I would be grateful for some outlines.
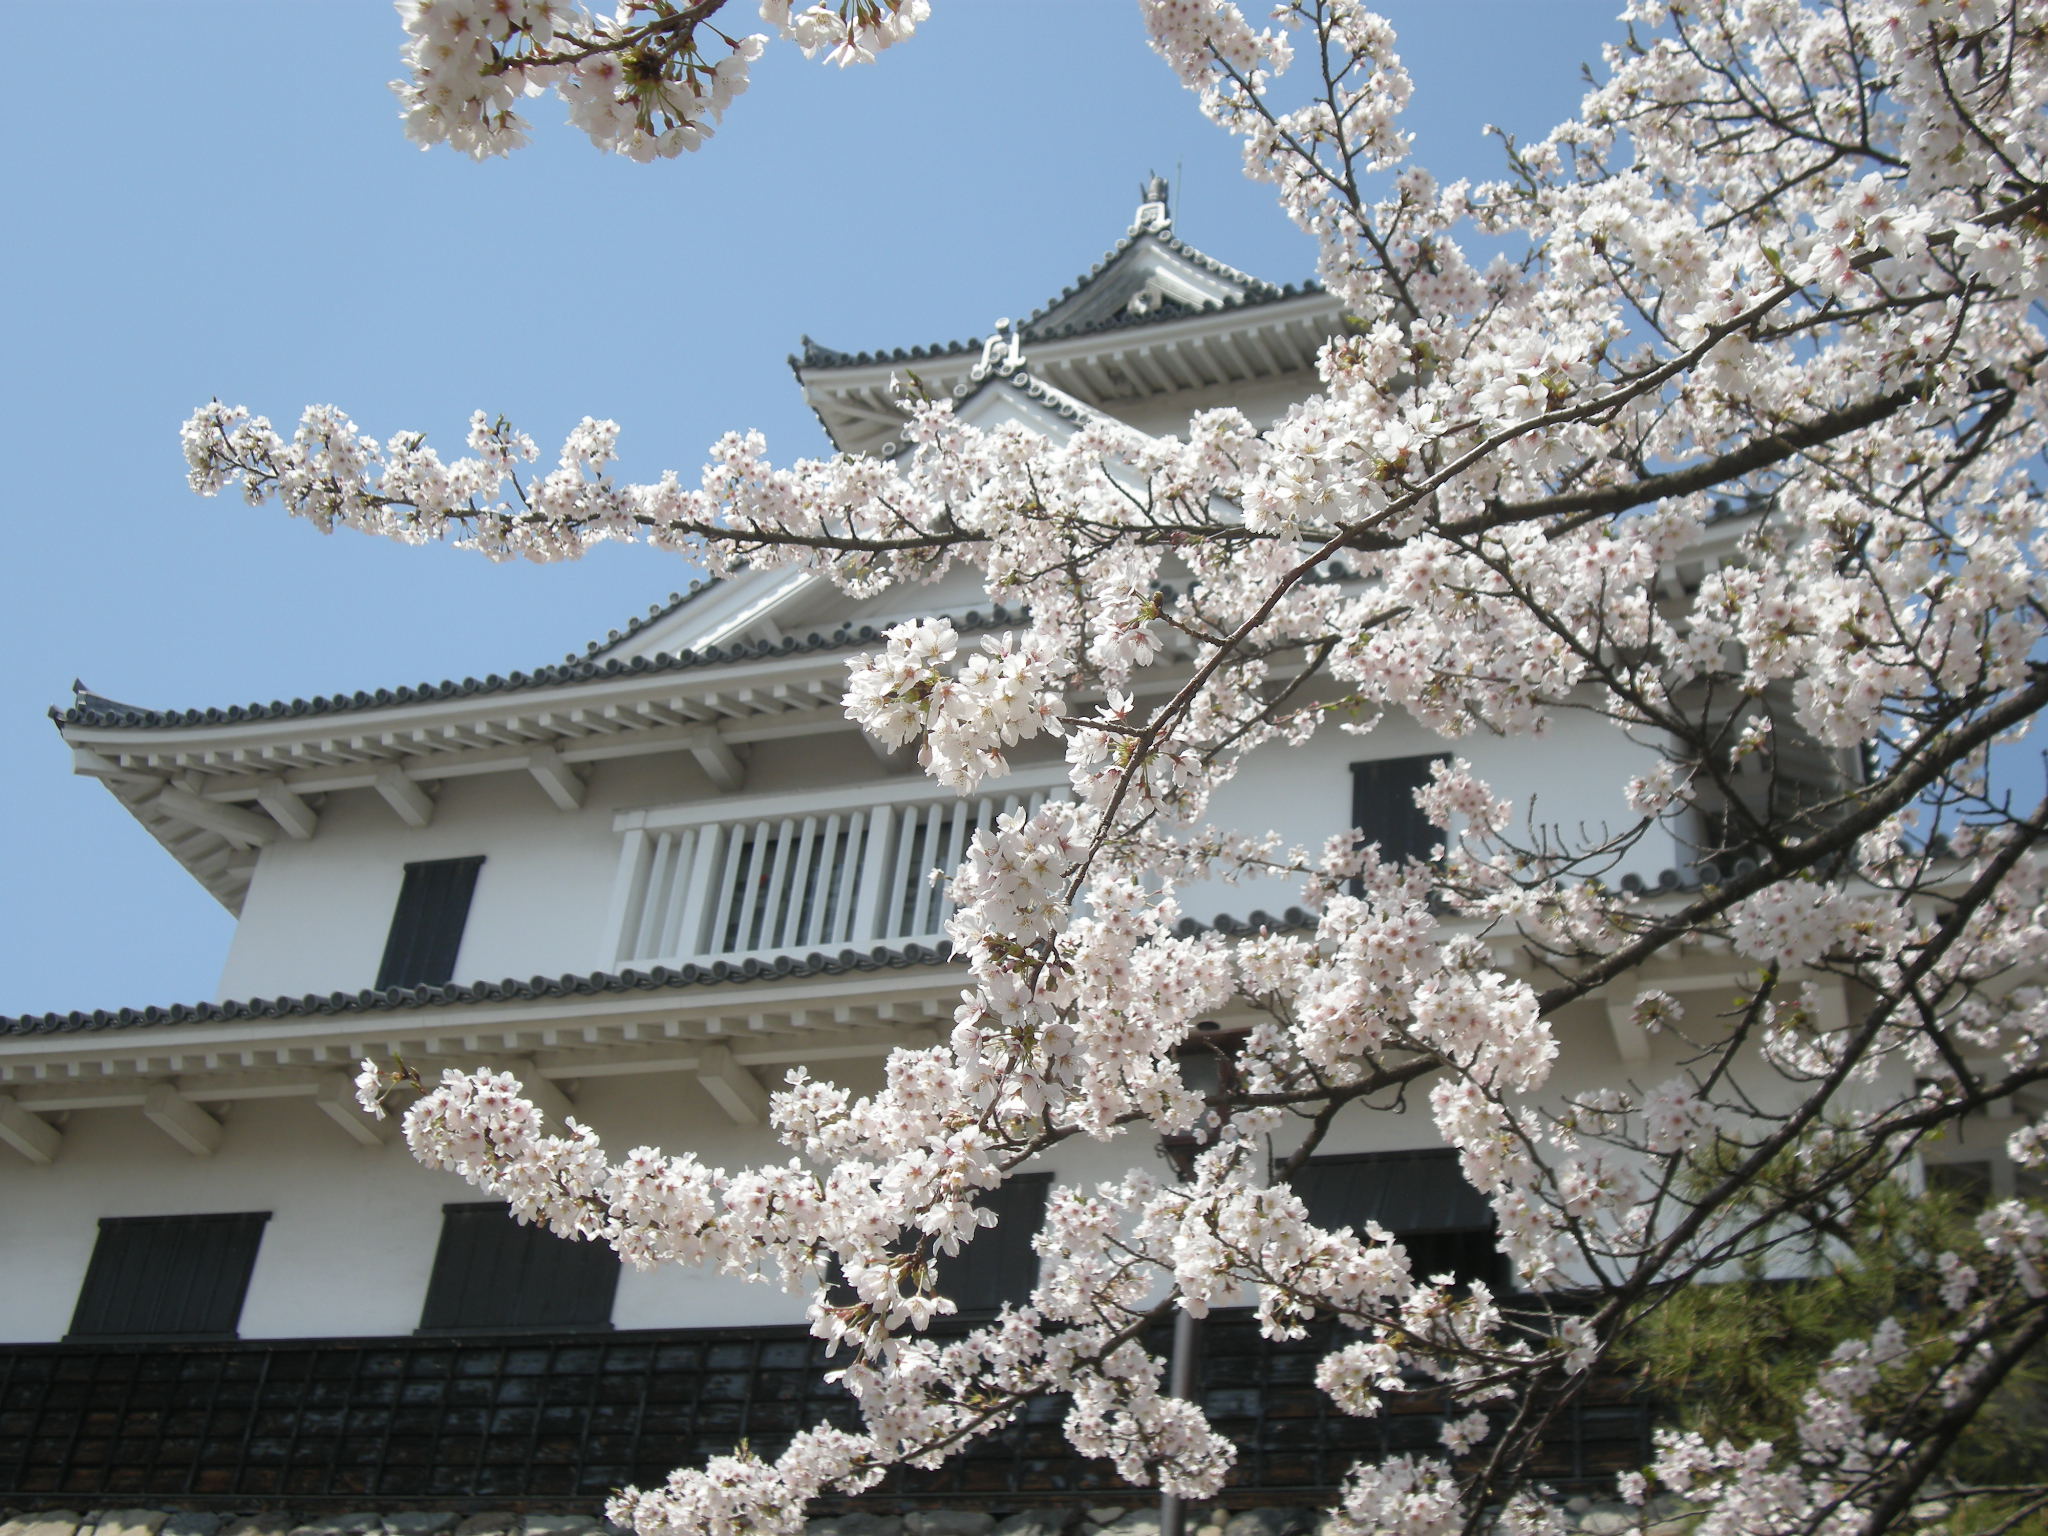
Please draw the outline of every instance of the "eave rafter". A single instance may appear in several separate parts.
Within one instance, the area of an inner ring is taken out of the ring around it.
[[[263,1099],[302,1100],[361,1147],[379,1148],[391,1141],[392,1127],[364,1116],[354,1101],[354,1065],[364,1057],[405,1061],[430,1081],[444,1068],[498,1067],[519,1077],[554,1122],[573,1110],[575,1084],[610,1076],[689,1075],[736,1124],[765,1125],[768,1095],[789,1064],[877,1059],[896,1049],[935,1044],[957,998],[958,974],[939,968],[914,976],[838,977],[729,986],[682,998],[556,999],[524,1006],[487,1005],[50,1036],[0,1037],[0,1145],[28,1163],[48,1164],[61,1157],[65,1139],[59,1118],[88,1109],[137,1111],[186,1154],[208,1157],[230,1133],[219,1112],[226,1103]]]
[[[1342,328],[1341,307],[1328,294],[1312,291],[1243,308],[1205,310],[1156,323],[1025,342],[1026,368],[1093,406],[1150,399],[1313,368],[1318,347]],[[807,398],[841,449],[868,452],[896,437],[903,418],[890,403],[895,379],[911,372],[934,395],[957,394],[970,387],[979,352],[969,349],[912,359],[889,357],[863,364],[809,367],[800,371]]]
[[[851,729],[841,707],[845,663],[837,653],[817,651],[671,674],[633,672],[560,687],[283,718],[151,727],[65,723],[75,773],[99,779],[229,910],[238,912],[258,848],[280,840],[305,841],[318,835],[321,797],[343,790],[373,791],[406,826],[430,825],[441,780],[499,772],[526,776],[541,801],[564,813],[580,809],[591,765],[628,757],[674,753],[689,756],[721,794],[743,788],[750,744],[816,732]]]

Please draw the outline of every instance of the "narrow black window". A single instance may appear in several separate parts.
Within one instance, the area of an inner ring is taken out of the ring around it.
[[[154,1338],[233,1339],[268,1212],[180,1216],[103,1218],[69,1332],[70,1339]]]
[[[977,1197],[977,1204],[996,1213],[998,1225],[982,1230],[954,1256],[939,1259],[938,1288],[963,1313],[993,1312],[1005,1303],[1026,1304],[1037,1277],[1037,1256],[1031,1244],[1042,1224],[1051,1174],[1011,1176],[1000,1188]]]
[[[1415,791],[1431,782],[1431,765],[1444,759],[1439,755],[1422,755],[1353,763],[1352,824],[1359,829],[1361,845],[1378,845],[1382,861],[1396,862],[1409,858],[1426,858],[1439,839],[1439,833],[1415,803]]]
[[[1371,1220],[1400,1239],[1410,1255],[1412,1272],[1418,1279],[1448,1272],[1464,1283],[1479,1279],[1498,1287],[1505,1271],[1497,1248],[1494,1217],[1488,1202],[1464,1179],[1454,1150],[1431,1150],[1313,1158],[1294,1174],[1293,1183],[1316,1226],[1360,1230]]]
[[[1992,1168],[1988,1161],[1963,1162],[1930,1164],[1924,1169],[1928,1190],[1953,1197],[1963,1210],[1980,1211],[1991,1203],[1992,1196]]]
[[[376,983],[378,989],[444,984],[452,979],[482,855],[462,858],[408,863]]]
[[[543,1227],[516,1223],[503,1203],[445,1205],[443,1227],[421,1320],[420,1332],[469,1332],[608,1327],[621,1263],[608,1244],[561,1239]]]

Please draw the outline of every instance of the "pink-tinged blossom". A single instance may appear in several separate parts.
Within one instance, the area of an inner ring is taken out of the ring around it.
[[[950,399],[901,398],[900,454],[777,461],[758,432],[722,437],[697,471],[627,481],[616,422],[583,419],[555,451],[482,411],[448,454],[418,431],[377,438],[330,405],[285,426],[214,401],[183,426],[191,487],[279,504],[316,525],[546,562],[637,539],[724,574],[803,572],[856,600],[970,577],[1012,627],[970,640],[939,617],[898,624],[847,668],[846,717],[958,793],[1001,779],[1021,750],[1066,776],[1057,796],[979,826],[944,879],[961,988],[942,1041],[894,1052],[866,1093],[795,1070],[770,1100],[784,1160],[735,1170],[549,1123],[507,1075],[362,1067],[357,1094],[373,1114],[408,1088],[407,1143],[534,1221],[644,1267],[678,1263],[791,1290],[848,1367],[860,1428],[807,1430],[773,1461],[740,1452],[618,1498],[612,1516],[650,1533],[796,1532],[807,1500],[862,1491],[894,1465],[932,1465],[1044,1397],[1064,1398],[1069,1441],[1131,1479],[1205,1497],[1224,1484],[1234,1452],[1142,1343],[1146,1320],[1243,1304],[1271,1339],[1345,1326],[1317,1381],[1344,1412],[1375,1415],[1437,1393],[1446,1453],[1354,1468],[1328,1523],[1333,1534],[1554,1530],[1511,1425],[1518,1408],[1606,1366],[1636,1299],[1734,1270],[1855,1190],[1916,1178],[1920,1145],[2035,1086],[2048,1069],[2048,813],[2004,792],[1998,762],[2047,701],[2041,453],[2048,16],[2036,0],[1640,3],[1572,122],[1516,147],[1502,182],[1445,184],[1408,159],[1407,76],[1389,23],[1350,0],[1306,0],[1253,14],[1223,0],[1141,0],[1150,42],[1306,233],[1347,323],[1316,354],[1317,392],[1262,426],[1227,408],[1154,436],[1089,413],[1066,439],[963,422]],[[1622,1494],[1681,1493],[1702,1536],[1849,1536],[1887,1490],[1914,1494],[1912,1402],[1963,1406],[2048,1289],[2048,1223],[2010,1200],[1918,1276],[1952,1328],[1944,1352],[1892,1326],[1844,1346],[1818,1373],[1785,1445],[1666,1432]],[[640,160],[698,148],[732,106],[765,42],[633,0],[602,16],[561,0],[407,0],[406,131],[484,157],[522,143],[528,98],[554,92],[595,144]],[[1312,1125],[1335,1147],[1439,1145],[1486,1205],[1515,1290],[1425,1272],[1386,1230],[1322,1230],[1284,1175]],[[1414,797],[1434,848],[1394,858],[1321,809],[1241,815],[1256,764],[1331,731],[1462,745]],[[951,1336],[933,1265],[986,1231],[985,1194],[1083,1139],[1125,1149],[1124,1175],[1051,1192],[1030,1303]],[[926,4],[767,4],[767,32],[831,63],[862,63],[914,31]],[[1595,817],[1564,817],[1507,771],[1590,728],[1619,749],[1584,761]],[[1187,924],[1193,900],[1238,881],[1284,883],[1302,910],[1233,931]],[[2021,1120],[2004,1145],[2018,1165],[2048,1159],[2045,1123]]]

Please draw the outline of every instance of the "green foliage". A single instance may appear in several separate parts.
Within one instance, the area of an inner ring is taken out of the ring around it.
[[[1760,1438],[1795,1446],[1802,1404],[1821,1366],[1840,1343],[1869,1337],[1887,1318],[1897,1319],[1911,1341],[1932,1357],[1947,1355],[1946,1332],[1953,1320],[1939,1298],[1938,1256],[1951,1252],[1968,1264],[1988,1264],[1984,1242],[1974,1227],[1982,1193],[1954,1186],[1911,1192],[1896,1180],[1886,1179],[1845,1194],[1828,1213],[1810,1213],[1804,1279],[1765,1278],[1756,1264],[1735,1280],[1687,1285],[1657,1297],[1631,1330],[1626,1348],[1647,1389],[1681,1427],[1743,1445]],[[2004,1381],[1938,1472],[1940,1485],[2006,1485],[2048,1477],[2048,1351],[2036,1350]],[[1909,1404],[1898,1403],[1900,1429],[1907,1429]],[[2038,1517],[2013,1529],[2036,1533]]]

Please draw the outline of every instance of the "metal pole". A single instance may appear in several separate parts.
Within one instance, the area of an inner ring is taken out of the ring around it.
[[[1193,1400],[1194,1392],[1195,1317],[1183,1307],[1176,1307],[1169,1363],[1169,1395],[1184,1400]],[[1185,1536],[1185,1507],[1180,1495],[1162,1492],[1160,1506],[1160,1536]]]

